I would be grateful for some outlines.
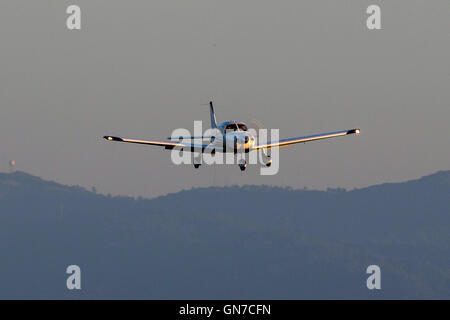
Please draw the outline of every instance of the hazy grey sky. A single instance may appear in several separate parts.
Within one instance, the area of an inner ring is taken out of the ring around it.
[[[328,0],[282,1],[193,1],[39,0],[27,1],[9,0],[0,2],[0,171],[8,171],[8,160],[16,159],[18,169],[66,184],[77,184],[87,187],[96,186],[101,193],[153,196],[198,186],[240,184],[268,184],[315,188],[336,187],[361,187],[384,182],[411,179],[439,170],[450,170],[450,40],[450,6],[448,1],[399,0],[395,1]],[[193,128],[193,120],[210,121],[206,102],[214,98],[218,121],[257,119],[270,128],[279,128],[282,138],[359,127],[362,135],[295,146],[281,150],[280,174],[261,178],[258,166],[250,166],[244,174],[235,166],[202,168],[195,171],[192,166],[174,166],[170,160],[170,153],[157,147],[108,143],[100,138],[106,134],[140,138],[165,138],[176,128]],[[366,9],[369,4],[379,4],[382,10],[382,30],[370,31],[365,27]],[[75,3],[82,8],[82,31],[66,30],[66,7]]]

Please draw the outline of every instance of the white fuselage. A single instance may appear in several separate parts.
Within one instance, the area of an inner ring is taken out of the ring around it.
[[[226,147],[222,149],[224,153],[225,152],[235,153],[237,151],[252,150],[255,144],[255,138],[250,132],[246,131],[242,131],[238,130],[234,131],[220,130],[222,132],[215,137],[213,142],[211,144],[219,147]]]
[[[255,143],[255,139],[254,138],[250,133],[246,132],[241,132],[237,131],[239,132],[233,132],[227,133],[224,135],[226,140],[226,152],[233,152],[236,150],[234,149],[241,150],[241,151],[246,149],[251,150],[253,147]]]

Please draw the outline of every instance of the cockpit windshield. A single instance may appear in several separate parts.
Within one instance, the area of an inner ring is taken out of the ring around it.
[[[225,130],[226,132],[239,131],[246,131],[248,130],[247,126],[243,123],[231,123],[227,125],[226,124]]]
[[[226,125],[225,130],[226,132],[237,131],[237,127],[235,123],[230,124]]]

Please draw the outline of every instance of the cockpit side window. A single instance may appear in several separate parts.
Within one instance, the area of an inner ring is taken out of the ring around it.
[[[248,129],[246,125],[242,123],[238,124],[239,129],[242,131],[247,131]]]

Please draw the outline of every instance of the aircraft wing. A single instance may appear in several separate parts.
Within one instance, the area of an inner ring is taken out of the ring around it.
[[[331,138],[353,134],[359,134],[361,129],[350,129],[352,130],[347,130],[332,132],[313,135],[293,138],[283,139],[269,143],[265,143],[254,146],[254,149],[258,150],[261,149],[269,149],[275,147],[285,147],[293,144],[302,143],[319,140]]]
[[[210,152],[214,150],[221,151],[222,147],[217,145],[207,144],[192,143],[191,139],[188,139],[188,142],[184,142],[180,141],[178,142],[172,141],[142,140],[124,138],[113,136],[104,136],[103,138],[108,141],[112,141],[130,143],[147,145],[160,146],[165,147],[165,149],[185,149],[185,151],[206,152]]]

